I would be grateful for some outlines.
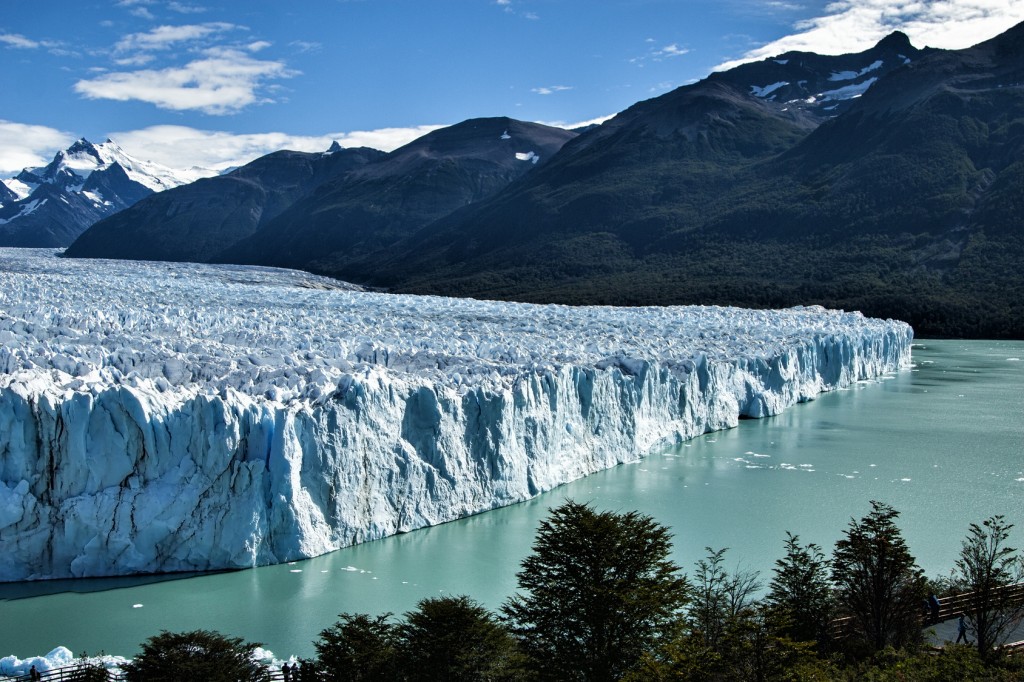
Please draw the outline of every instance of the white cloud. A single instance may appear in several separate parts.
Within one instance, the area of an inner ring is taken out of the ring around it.
[[[167,4],[167,8],[173,11],[183,14],[194,14],[203,13],[207,11],[206,7],[191,5],[172,1]]]
[[[320,51],[323,47],[321,43],[317,42],[298,40],[294,40],[288,44],[300,52],[311,52]]]
[[[442,126],[428,125],[405,128],[388,128],[376,130],[328,133],[323,135],[305,136],[276,132],[249,134],[237,134],[224,131],[202,130],[185,126],[161,125],[138,130],[109,133],[109,137],[136,158],[153,161],[174,168],[188,168],[192,166],[220,169],[243,165],[265,154],[283,149],[312,152],[325,151],[334,140],[344,147],[366,146],[388,152]]]
[[[655,58],[667,58],[685,55],[691,51],[686,48],[680,48],[677,43],[667,45],[653,53]]]
[[[39,125],[21,124],[0,119],[0,176],[13,176],[26,167],[35,167],[44,165],[50,162],[57,151],[66,147],[77,138],[74,134]]]
[[[320,135],[296,135],[280,132],[241,134],[173,125],[158,125],[136,130],[112,132],[107,135],[134,157],[155,162],[173,168],[185,169],[195,166],[220,170],[245,164],[261,156],[283,149],[310,152],[324,151],[335,141],[345,148],[367,147],[390,152],[444,125],[426,125],[331,133]],[[20,124],[0,120],[0,176],[13,176],[24,167],[41,166],[49,162],[57,151],[70,145],[79,135],[42,126]],[[601,124],[614,116],[610,115],[579,122],[546,122],[547,125],[569,129]]]
[[[916,47],[929,46],[950,49],[966,48],[990,38],[1024,20],[1024,4],[1018,0],[837,0],[826,7],[827,15],[800,22],[795,26],[796,32],[748,52],[742,58],[721,64],[714,70],[725,70],[746,62],[759,60],[789,51],[810,51],[826,54],[838,54],[861,51],[870,47],[895,30],[904,31]]]
[[[543,122],[537,122],[545,125],[561,128],[569,130],[595,125],[600,125],[613,118],[617,114],[612,114],[603,116],[583,121],[568,123],[563,121]]]
[[[113,59],[114,63],[119,66],[142,66],[151,62],[156,58],[150,54],[139,54],[128,57]],[[96,69],[96,67],[92,67],[90,70]],[[105,71],[107,69],[99,69]]]
[[[158,107],[173,110],[196,110],[215,115],[234,113],[251,104],[272,101],[259,93],[266,80],[292,77],[299,72],[287,69],[283,62],[258,60],[238,50],[227,48],[211,48],[205,52],[204,57],[179,67],[107,73],[90,80],[81,80],[75,83],[74,90],[89,99],[108,99],[118,101],[138,100],[151,103]]]
[[[133,50],[156,50],[169,49],[176,43],[199,40],[207,38],[213,34],[222,33],[237,28],[234,24],[223,22],[209,22],[211,23],[173,26],[169,25],[159,26],[146,32],[129,34],[121,39],[115,46],[115,50],[122,52]]]
[[[20,49],[34,49],[39,47],[40,43],[37,42],[19,34],[0,34],[0,42],[8,47]]]
[[[554,93],[573,89],[573,86],[556,85],[552,86],[532,88],[530,91],[540,95],[549,95]]]

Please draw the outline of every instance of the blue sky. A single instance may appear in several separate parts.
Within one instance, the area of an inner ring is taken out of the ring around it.
[[[0,178],[48,160],[55,151],[81,135],[97,142],[111,136],[132,155],[177,167],[236,165],[278,148],[324,150],[332,141],[391,149],[434,127],[475,117],[505,115],[525,120],[567,125],[608,117],[632,104],[704,77],[717,67],[797,48],[832,53],[865,49],[894,29],[905,30],[917,46],[964,47],[989,38],[1024,19],[1024,3],[1019,0],[466,0],[321,0],[228,2],[221,0],[78,0],[51,2],[4,0],[0,22]]]

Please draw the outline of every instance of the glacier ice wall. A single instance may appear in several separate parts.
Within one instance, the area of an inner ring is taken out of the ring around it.
[[[814,307],[772,311],[703,307],[629,308],[544,306],[368,293],[304,273],[263,268],[59,259],[48,252],[0,249],[0,539],[0,581],[244,567],[293,560],[521,501],[568,481],[642,456],[657,447],[736,425],[740,417],[766,417],[820,393],[892,372],[909,363],[912,330],[904,323]]]

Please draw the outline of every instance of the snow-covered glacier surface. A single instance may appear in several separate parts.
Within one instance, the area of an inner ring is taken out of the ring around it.
[[[641,457],[652,449],[737,424],[739,417],[766,417],[825,391],[892,372],[909,363],[912,331],[906,324],[816,308],[763,311],[708,307],[630,308],[545,306],[371,293],[295,271],[243,267],[61,259],[46,251],[0,249],[0,581],[244,567],[309,557],[357,543],[514,503],[584,475]]]

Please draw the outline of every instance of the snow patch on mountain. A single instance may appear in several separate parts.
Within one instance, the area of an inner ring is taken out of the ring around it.
[[[874,77],[864,81],[821,93],[816,98],[821,101],[838,100],[847,100],[862,96],[878,79]]]
[[[268,268],[56,258],[49,250],[1,249],[0,254],[0,504],[0,581],[243,567],[293,560],[521,501],[560,484],[706,432],[736,426],[741,416],[764,417],[828,391],[898,370],[909,363],[912,332],[906,324],[815,307],[768,311],[710,307],[626,308],[535,305],[369,293],[306,273]]]
[[[784,80],[761,87],[757,86],[750,86],[752,95],[761,98],[765,98],[767,97],[780,88],[781,88],[790,84]]]
[[[535,152],[531,151],[530,152],[520,153],[515,154],[516,159],[522,161],[527,161],[531,162],[535,164],[539,162],[540,158]]]
[[[878,69],[882,67],[884,63],[883,60],[876,60],[871,64],[858,71],[850,71],[834,72],[830,75],[829,80],[834,81],[852,80],[860,77],[870,72]]]
[[[0,218],[0,225],[8,223],[12,221],[29,215],[33,213],[46,203],[49,200],[45,199],[40,200],[36,199],[27,202],[18,206],[19,211],[9,218]],[[18,204],[10,204],[14,206]]]
[[[17,200],[22,200],[28,197],[38,184],[28,184],[16,178],[8,178],[1,181],[17,196]]]

